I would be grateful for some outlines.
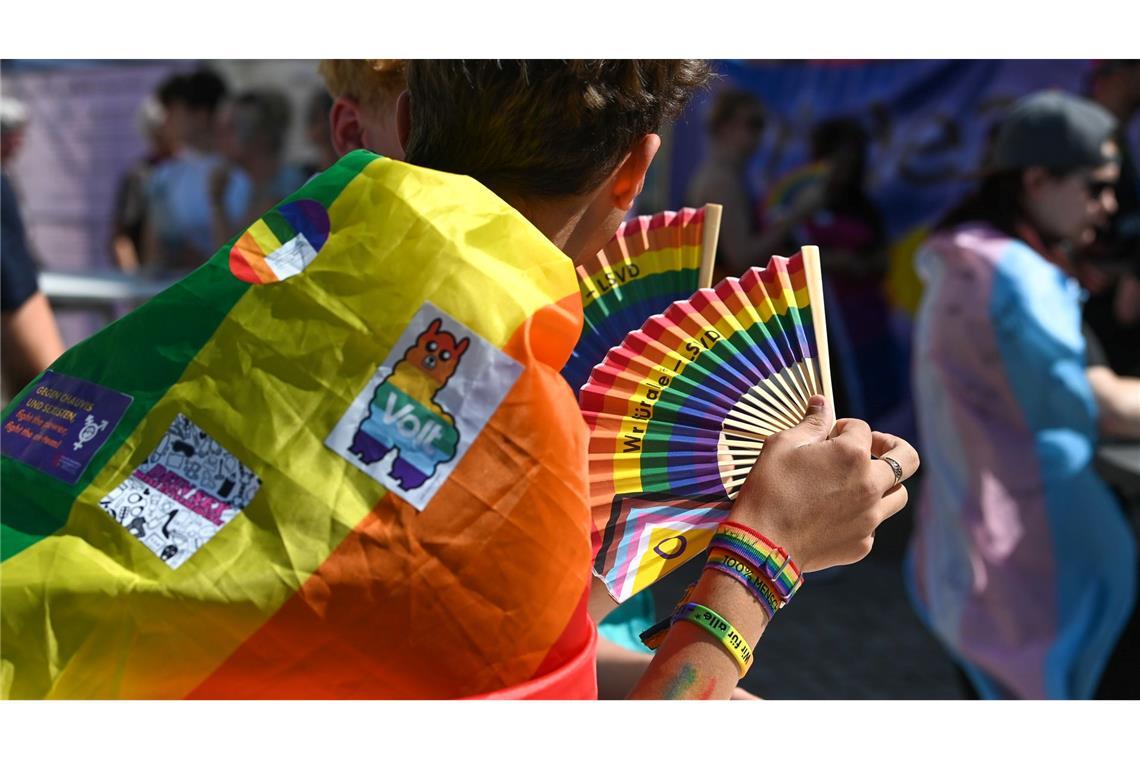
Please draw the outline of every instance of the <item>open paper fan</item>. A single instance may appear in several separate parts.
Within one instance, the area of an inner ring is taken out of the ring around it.
[[[689,297],[698,289],[711,284],[721,213],[721,205],[709,204],[699,209],[683,208],[678,211],[664,211],[652,216],[640,216],[623,223],[611,241],[586,263],[577,267],[585,317],[582,335],[562,373],[575,392],[585,383],[594,367],[604,358],[608,350],[620,343],[628,333],[639,328],[649,316],[663,311],[675,301]]]
[[[765,269],[751,268],[740,278],[729,278],[670,306],[630,334],[596,367],[580,393],[580,406],[591,431],[589,459],[592,509],[602,540],[594,571],[620,603],[704,550],[761,451],[768,436],[798,424],[806,415],[808,399],[817,392],[832,397],[818,249],[809,245],[791,258],[774,257]]]

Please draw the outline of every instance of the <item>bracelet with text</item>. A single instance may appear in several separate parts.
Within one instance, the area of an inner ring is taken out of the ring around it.
[[[731,624],[716,612],[700,604],[689,603],[684,605],[674,618],[674,621],[688,621],[701,627],[717,639],[735,660],[741,679],[747,673],[752,661],[752,651],[747,641]]]
[[[741,583],[767,612],[770,621],[782,606],[784,602],[770,584],[770,582],[751,565],[734,554],[715,548],[710,553],[705,567],[729,576]]]
[[[772,583],[773,587],[785,602],[792,597],[803,583],[802,575],[794,563],[783,549],[775,545],[760,534],[737,523],[722,523],[710,544],[710,548],[718,548],[737,554],[760,570]]]
[[[710,544],[710,550],[720,550],[740,557],[756,568],[761,574],[772,582],[773,587],[782,599],[789,600],[798,588],[799,578],[774,552],[768,553],[762,545],[746,542],[729,533],[715,535]]]

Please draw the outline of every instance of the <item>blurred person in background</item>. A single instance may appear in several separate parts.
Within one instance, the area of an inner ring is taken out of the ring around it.
[[[112,251],[116,264],[121,271],[131,272],[140,267],[147,205],[147,187],[154,169],[172,156],[178,148],[179,142],[172,120],[157,96],[150,96],[139,107],[136,117],[137,128],[147,143],[147,152],[129,169],[120,182],[114,209]]]
[[[218,147],[225,162],[216,166],[210,180],[210,192],[214,248],[220,246],[236,232],[252,223],[265,211],[301,186],[307,178],[302,169],[284,163],[284,150],[291,118],[291,106],[285,94],[273,89],[256,89],[239,95],[223,107],[218,125]]]
[[[15,394],[49,366],[65,349],[49,302],[38,286],[38,271],[30,251],[17,196],[8,175],[10,163],[20,149],[28,117],[26,108],[18,99],[0,98],[0,251],[0,340],[3,346],[2,376],[4,387],[1,395],[6,399]]]
[[[714,100],[708,116],[707,128],[710,144],[708,156],[696,172],[686,191],[686,204],[694,207],[716,202],[724,207],[718,243],[716,280],[724,276],[737,276],[751,266],[764,266],[772,254],[788,254],[794,251],[789,237],[793,229],[823,203],[823,187],[818,185],[810,185],[785,208],[768,215],[748,179],[748,168],[760,147],[766,121],[763,103],[750,92],[730,89],[721,91]]]
[[[817,184],[824,196],[818,207],[803,220],[789,249],[805,244],[819,245],[828,297],[834,307],[828,312],[829,322],[836,325],[838,340],[835,353],[842,364],[847,409],[876,425],[905,399],[903,359],[891,329],[885,286],[888,262],[888,245],[883,217],[866,190],[866,170],[870,136],[857,120],[837,117],[817,124],[810,136],[810,154],[813,165],[828,167]]]
[[[406,72],[406,61],[395,59],[331,59],[320,62],[319,70],[333,99],[330,115],[331,139],[336,156],[343,155],[353,150],[364,148],[380,155],[399,160],[404,159],[404,152],[398,137],[396,115],[398,98],[407,87]]]
[[[721,204],[723,209],[718,247],[718,265],[731,274],[736,275],[756,263],[755,243],[762,225],[759,215],[761,206],[748,178],[748,167],[759,149],[765,126],[765,114],[762,102],[754,94],[740,90],[721,90],[714,99],[707,120],[707,133],[710,141],[708,156],[698,168],[687,188],[686,204],[696,207],[709,203]]]
[[[310,176],[329,167],[337,160],[338,156],[332,142],[330,116],[333,104],[333,98],[325,88],[319,88],[310,98],[306,111],[306,137],[314,155],[313,159],[304,167],[306,176]]]
[[[1140,404],[1105,402],[1090,375],[1081,325],[1080,287],[1070,274],[1067,248],[1088,242],[1116,209],[1112,188],[1119,175],[1114,118],[1100,106],[1067,94],[1050,92],[1025,97],[1010,109],[997,135],[990,168],[977,191],[949,214],[919,252],[917,266],[926,286],[916,324],[914,378],[920,437],[928,467],[907,563],[908,586],[920,615],[960,664],[968,692],[988,698],[1084,698],[1116,695],[1097,689],[1114,647],[1130,645],[1120,635],[1134,609],[1137,579],[1136,543],[1111,491],[1093,469],[1098,432],[1140,422]],[[1137,695],[1133,668],[1130,695]]]
[[[215,249],[213,207],[209,182],[224,161],[215,151],[216,114],[227,90],[225,83],[218,75],[207,69],[200,69],[192,73],[173,76],[159,87],[158,98],[170,122],[174,144],[172,156],[153,169],[146,187],[147,202],[144,222],[142,266],[149,271],[164,272],[186,271],[203,263]],[[227,200],[227,213],[236,231],[238,220],[246,211],[239,189],[235,190]]]
[[[1099,61],[1092,73],[1090,97],[1115,116],[1119,124],[1114,137],[1120,153],[1120,177],[1115,188],[1118,211],[1098,233],[1097,239],[1086,251],[1088,264],[1100,270],[1101,277],[1086,284],[1093,292],[1085,308],[1085,317],[1104,349],[1105,366],[1122,375],[1140,376],[1140,175],[1137,171],[1128,134],[1129,125],[1140,109],[1140,60]]]

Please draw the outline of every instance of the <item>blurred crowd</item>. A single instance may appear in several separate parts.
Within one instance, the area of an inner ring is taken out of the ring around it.
[[[916,610],[959,663],[964,685],[981,696],[1135,696],[1140,662],[1135,606],[1137,491],[1098,475],[1095,451],[1107,441],[1140,441],[1140,179],[1128,133],[1140,107],[1140,61],[1102,61],[1096,67],[1083,94],[1040,93],[1019,101],[995,128],[982,166],[960,168],[976,180],[975,191],[933,226],[915,261],[925,289],[910,345],[893,328],[885,288],[888,266],[887,218],[868,192],[869,133],[859,117],[819,121],[807,136],[809,160],[771,188],[757,188],[750,176],[768,119],[762,94],[733,89],[717,91],[707,115],[709,150],[686,190],[686,204],[722,203],[724,211],[718,254],[719,274],[732,275],[809,243],[821,248],[838,407],[882,430],[905,418],[915,418],[925,470],[907,573]],[[285,135],[293,116],[287,96],[268,87],[234,92],[208,67],[167,77],[138,110],[138,126],[150,146],[119,183],[114,210],[113,259],[123,272],[181,273],[193,268],[267,209],[352,148],[402,157],[395,135],[395,97],[403,88],[399,67],[383,70],[384,84],[362,79],[353,65],[321,64],[329,89],[313,93],[302,119],[317,161],[301,166],[285,160]],[[46,301],[38,291],[17,201],[5,172],[3,185],[4,339],[8,388],[20,388],[63,350]],[[4,100],[4,165],[18,147],[26,116],[15,101]],[[1057,587],[1073,614],[1056,610],[1042,586]],[[1080,552],[1087,560],[1078,574],[1061,563],[1065,552]]]
[[[292,118],[290,102],[283,92],[267,88],[230,93],[222,77],[208,69],[170,76],[138,110],[138,126],[150,148],[121,181],[115,207],[113,248],[117,265],[126,272],[142,268],[164,272],[187,271],[199,265],[228,238],[248,225],[266,209],[298,188],[308,177],[333,161],[328,130],[329,96],[323,91],[314,93],[306,119],[309,137],[323,164],[308,166],[289,165],[284,159],[285,140]]]

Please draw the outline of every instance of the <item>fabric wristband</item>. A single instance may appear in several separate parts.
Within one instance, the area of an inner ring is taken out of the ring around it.
[[[798,567],[791,559],[787,551],[770,540],[762,534],[748,526],[734,521],[723,521],[719,527],[727,531],[734,531],[745,535],[737,537],[744,539],[753,540],[774,551],[779,556],[781,564],[785,564],[790,567],[795,577],[800,577],[802,574]]]
[[[711,541],[710,547],[723,549],[740,556],[761,571],[772,583],[772,585],[786,603],[803,583],[802,575],[786,551],[770,542],[760,534],[736,523],[722,523]]]
[[[756,569],[738,557],[722,550],[712,550],[706,563],[706,568],[718,571],[731,577],[740,582],[765,609],[770,621],[783,605],[783,601],[770,584]]]
[[[747,641],[727,620],[711,609],[697,603],[686,603],[674,617],[674,621],[686,621],[691,622],[703,628],[720,642],[737,663],[740,677],[743,678],[752,663],[752,651]]]
[[[729,534],[717,534],[710,543],[710,549],[719,550],[739,556],[753,566],[772,582],[773,586],[782,598],[789,599],[798,588],[799,578],[793,575],[786,565],[782,565],[776,555],[765,553],[763,548],[743,541]]]

